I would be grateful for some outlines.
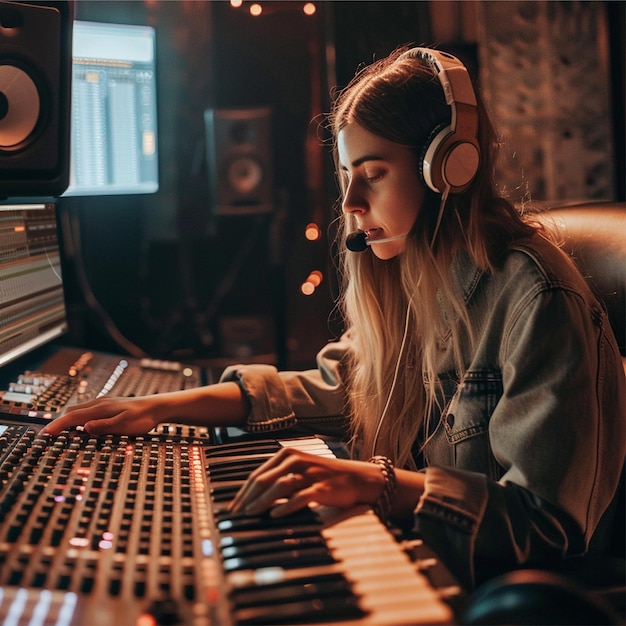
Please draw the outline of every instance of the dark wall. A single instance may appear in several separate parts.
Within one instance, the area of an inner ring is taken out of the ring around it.
[[[333,203],[336,195],[324,133],[318,126],[321,114],[328,112],[330,88],[344,85],[359,66],[405,42],[428,43],[428,28],[425,2],[320,2],[315,16],[304,16],[301,2],[264,2],[265,13],[257,19],[225,2],[159,2],[78,0],[76,19],[153,25],[157,35],[160,188],[157,195],[61,199],[60,204],[65,223],[74,225],[65,231],[69,251],[67,263],[72,331],[67,341],[97,349],[120,349],[111,338],[110,324],[114,323],[131,343],[154,355],[181,358],[214,358],[224,355],[223,322],[241,316],[272,322],[267,333],[279,365],[300,366],[312,364],[314,354],[338,329],[328,323],[334,295],[327,228],[333,217]],[[210,205],[203,113],[205,108],[246,108],[267,105],[273,111],[272,159],[275,178],[274,211],[267,215],[214,218]],[[315,269],[323,271],[326,280],[311,297],[300,295],[299,285]],[[308,242],[303,235],[307,222],[316,221],[325,235],[317,242]],[[100,311],[84,294],[89,287],[101,307]],[[265,353],[267,345],[253,345],[255,350]],[[78,268],[84,268],[84,283]]]
[[[625,79],[626,73],[626,3],[614,1],[606,2],[610,52],[611,85],[613,100],[613,116],[612,121],[614,129],[616,185],[616,200],[623,202],[626,201],[626,83]]]
[[[430,36],[428,2],[409,2],[405,1],[371,2],[367,0],[341,0],[330,3],[333,15],[331,22],[332,36],[336,49],[336,75],[338,84],[345,85],[360,66],[387,55],[397,47],[405,44],[420,45],[433,45]]]

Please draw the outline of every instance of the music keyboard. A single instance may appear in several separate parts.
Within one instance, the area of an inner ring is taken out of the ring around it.
[[[262,624],[295,623],[307,611],[315,623],[325,614],[324,622],[335,623],[343,616],[345,624],[373,625],[414,624],[446,624],[452,622],[452,611],[441,599],[424,575],[420,573],[371,510],[360,507],[343,516],[335,511],[317,511],[323,523],[320,533],[335,563],[313,567],[286,569],[281,567],[239,571],[226,575],[225,580],[230,593],[236,623]],[[299,592],[301,584],[314,586],[317,581],[323,582],[330,578],[333,582],[327,593],[343,602],[342,612],[330,601],[326,606],[317,588],[313,590],[316,594],[310,601],[310,605],[293,596]],[[257,605],[251,609],[240,608],[241,595],[249,602],[250,588],[254,589]],[[288,591],[276,597],[282,600],[277,612],[275,603],[268,604],[267,598],[272,596],[277,586]]]
[[[64,433],[53,439],[39,435],[37,426],[22,427],[20,436],[5,430],[0,481],[0,623],[82,626],[129,626],[143,623],[206,626],[330,623],[357,625],[448,623],[453,620],[452,610],[370,509],[342,512],[323,507],[305,510],[283,519],[227,514],[227,504],[252,469],[271,456],[281,446],[299,446],[313,453],[334,455],[320,439],[270,440],[214,445],[204,432],[178,427],[142,437],[109,436],[95,439],[82,432]]]
[[[323,440],[312,437],[260,442],[253,441],[213,446],[205,451],[209,457],[208,468],[223,564],[225,589],[229,595],[233,620],[236,624],[261,624],[302,623],[302,615],[308,615],[310,621],[361,625],[444,624],[453,622],[452,610],[408,556],[391,533],[369,507],[358,507],[347,512],[327,507],[316,507],[313,512],[325,547],[318,552],[308,553],[302,549],[291,565],[275,540],[276,536],[284,536],[286,526],[290,537],[299,538],[301,542],[311,532],[311,511],[297,517],[297,523],[286,519],[280,523],[281,531],[271,534],[266,519],[264,528],[256,530],[259,544],[267,543],[266,548],[258,548],[262,554],[258,568],[232,565],[233,571],[229,571],[230,547],[239,540],[250,538],[255,529],[245,525],[247,518],[238,520],[228,516],[219,520],[226,504],[240,486],[239,480],[242,463],[246,474],[275,453],[280,446],[297,448],[313,454],[331,457],[336,456]],[[319,558],[323,562],[299,567],[299,562]],[[314,551],[318,544],[312,540],[308,543]],[[310,598],[307,585],[313,587]],[[447,588],[447,594],[456,592]]]

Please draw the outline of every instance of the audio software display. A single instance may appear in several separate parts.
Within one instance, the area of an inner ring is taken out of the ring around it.
[[[40,204],[0,205],[0,366],[5,364],[63,334],[67,329],[55,208],[50,202]]]
[[[158,191],[157,114],[156,102],[155,31],[151,27],[75,21],[73,40],[71,135],[71,161],[70,184],[65,196],[152,193]]]

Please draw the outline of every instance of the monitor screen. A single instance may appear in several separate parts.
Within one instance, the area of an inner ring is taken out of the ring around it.
[[[0,366],[5,364],[23,355],[65,333],[67,325],[55,207],[51,202],[42,204],[0,205]]]
[[[70,184],[64,196],[155,193],[158,189],[157,112],[156,101],[155,30],[151,27],[75,21],[73,33],[70,174]]]

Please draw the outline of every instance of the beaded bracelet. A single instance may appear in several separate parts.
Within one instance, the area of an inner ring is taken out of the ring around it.
[[[385,482],[383,490],[377,502],[373,504],[372,509],[385,525],[392,507],[392,498],[395,492],[396,486],[396,477],[394,467],[392,461],[387,457],[380,454],[369,459],[369,462],[377,464],[380,468],[384,478]]]

